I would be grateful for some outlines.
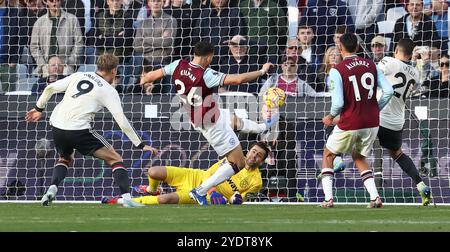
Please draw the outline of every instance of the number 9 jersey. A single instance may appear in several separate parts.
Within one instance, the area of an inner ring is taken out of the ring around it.
[[[405,102],[412,92],[419,80],[419,75],[417,69],[412,66],[409,62],[405,62],[391,57],[384,57],[378,64],[378,68],[383,72],[387,79],[394,89],[394,94],[392,98],[380,113],[380,126],[396,131],[402,130],[405,122]]]
[[[44,108],[51,96],[55,93],[59,93],[66,92],[61,102],[56,106],[51,115],[50,122],[52,126],[62,130],[76,130],[91,129],[91,123],[94,119],[95,113],[105,108],[111,113],[121,129],[129,138],[136,147],[142,142],[124,114],[120,97],[114,87],[100,76],[93,72],[77,72],[63,79],[57,81],[47,86],[40,97],[36,105],[40,108]]]

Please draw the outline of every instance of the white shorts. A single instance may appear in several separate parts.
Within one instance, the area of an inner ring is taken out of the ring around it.
[[[217,153],[220,157],[224,156],[235,148],[240,145],[239,139],[231,127],[231,112],[227,109],[220,109],[220,113],[219,117],[215,123],[207,128],[203,128],[197,127],[196,130],[200,131]]]
[[[343,153],[350,153],[354,150],[360,154],[366,157],[370,155],[370,151],[372,150],[373,144],[377,136],[378,131],[379,127],[368,128],[355,130],[342,130],[336,125],[332,133],[328,138],[326,145],[329,150],[335,154]]]

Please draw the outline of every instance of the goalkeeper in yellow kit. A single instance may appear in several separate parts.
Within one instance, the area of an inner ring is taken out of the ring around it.
[[[213,174],[224,160],[223,158],[206,170],[168,166],[155,166],[148,169],[149,186],[138,186],[134,189],[142,194],[150,194],[150,196],[145,196],[133,198],[134,201],[144,204],[196,204],[196,201],[189,197],[189,192]],[[259,168],[265,161],[270,151],[266,144],[262,142],[255,143],[247,154],[245,160],[245,168],[227,180],[213,188],[208,194],[207,199],[210,204],[241,204],[247,193],[258,193],[262,186],[262,180]],[[177,191],[167,194],[159,194],[158,188],[161,180],[169,185],[175,187]],[[102,203],[112,204],[121,202],[120,198],[113,199],[102,199]]]

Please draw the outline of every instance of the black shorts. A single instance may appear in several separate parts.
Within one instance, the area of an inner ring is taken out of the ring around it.
[[[79,151],[82,155],[88,155],[92,156],[95,151],[103,147],[112,148],[112,146],[99,134],[95,130],[91,129],[77,130],[62,130],[58,128],[54,127],[52,129],[53,133],[53,137],[55,146],[59,155],[63,157],[67,160],[71,160],[71,156],[75,149]]]
[[[381,126],[379,126],[378,137],[381,146],[390,150],[397,150],[401,148],[402,144],[402,134],[403,130],[397,131],[391,130]]]

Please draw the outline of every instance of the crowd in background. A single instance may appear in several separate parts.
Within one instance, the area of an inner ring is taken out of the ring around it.
[[[193,44],[205,39],[217,46],[211,68],[226,73],[241,73],[256,70],[268,60],[278,66],[268,75],[260,78],[254,83],[221,88],[220,92],[246,92],[257,94],[271,86],[280,86],[291,96],[312,96],[329,91],[328,74],[331,68],[342,60],[335,42],[344,32],[354,32],[359,35],[361,44],[360,55],[378,62],[385,56],[390,56],[399,39],[407,37],[415,41],[413,63],[420,73],[420,86],[426,91],[422,95],[433,97],[448,97],[448,8],[450,0],[297,0],[299,11],[296,37],[288,36],[289,27],[287,1],[263,0],[15,0],[0,0],[0,73],[1,91],[6,92],[25,89],[40,93],[46,85],[77,71],[92,71],[97,56],[107,52],[113,53],[120,58],[119,74],[115,84],[118,91],[125,93],[173,93],[169,78],[164,79],[150,90],[143,90],[137,86],[142,73],[162,66],[174,60],[191,56]],[[388,33],[382,31],[379,24],[390,19],[394,22],[392,31]],[[400,13],[393,20],[389,13]]]

